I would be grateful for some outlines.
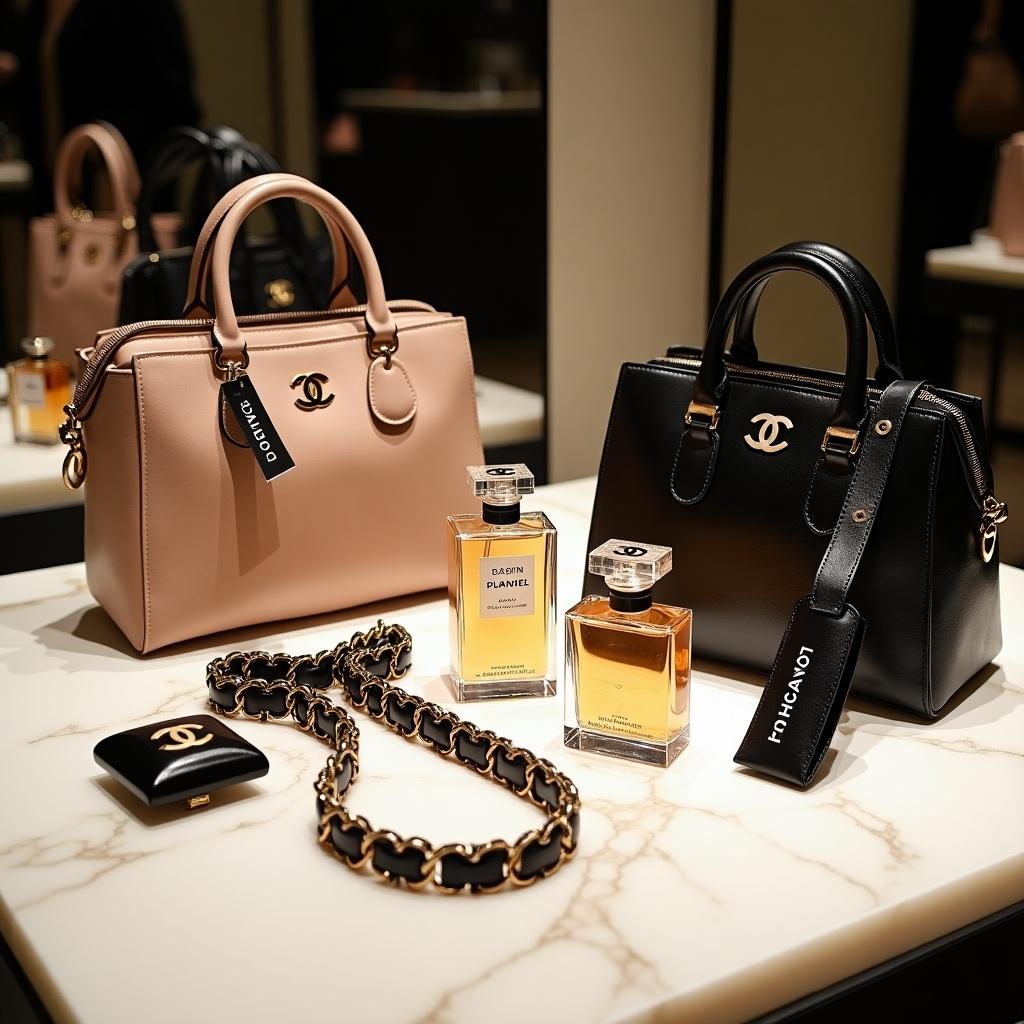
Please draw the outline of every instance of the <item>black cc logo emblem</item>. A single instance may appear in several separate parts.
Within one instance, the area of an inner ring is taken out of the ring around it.
[[[307,374],[299,374],[291,382],[291,389],[301,386],[303,390],[303,398],[296,399],[295,404],[298,408],[308,411],[326,407],[331,404],[335,397],[333,393],[325,395],[322,387],[330,380],[325,374],[318,372]]]
[[[642,557],[648,553],[648,549],[639,546],[621,545],[612,551],[616,555],[625,557],[636,558]]]
[[[486,475],[493,476],[513,476],[516,470],[512,467],[494,467],[486,470]]]

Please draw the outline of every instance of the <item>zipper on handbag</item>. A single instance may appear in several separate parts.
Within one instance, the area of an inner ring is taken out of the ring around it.
[[[85,480],[87,464],[81,421],[79,417],[100,375],[120,346],[131,339],[143,336],[152,331],[172,329],[187,329],[189,333],[212,329],[214,322],[213,318],[187,319],[180,318],[137,322],[117,328],[96,346],[77,381],[71,402],[63,410],[67,419],[59,430],[60,438],[69,448],[64,461],[63,475],[65,484],[69,489],[77,489]],[[368,304],[364,303],[340,309],[319,312],[287,311],[278,313],[249,315],[237,318],[240,326],[262,325],[303,319],[313,323],[346,318],[368,311]],[[386,303],[392,312],[416,312],[437,313],[436,309],[427,303],[411,299],[398,299]]]
[[[988,489],[987,476],[967,417],[956,405],[925,387],[919,393],[920,398],[939,407],[953,419],[961,436],[973,486],[975,500],[982,513],[982,524],[980,529],[983,557],[987,549],[994,548],[994,527],[1006,520],[1008,512],[1007,504],[998,500]],[[733,371],[743,374],[808,384],[838,392],[841,387],[839,383],[820,377],[753,366],[733,367]],[[658,359],[656,363],[674,363],[696,368],[701,365],[701,360],[693,357],[666,356]],[[880,395],[882,389],[868,386],[869,394]]]

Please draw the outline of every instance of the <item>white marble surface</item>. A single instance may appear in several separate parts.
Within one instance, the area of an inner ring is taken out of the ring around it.
[[[85,489],[70,491],[63,484],[61,469],[66,450],[64,444],[46,445],[14,443],[10,407],[0,408],[0,513],[14,513],[82,503]],[[542,439],[544,422],[544,399],[538,393],[480,376],[475,379],[481,435],[484,447],[529,443]],[[7,395],[7,374],[0,371],[0,394]]]
[[[1006,645],[992,672],[939,721],[929,725],[854,702],[843,718],[824,779],[804,794],[736,770],[731,758],[759,696],[756,678],[720,667],[700,666],[693,685],[693,744],[667,772],[568,751],[561,746],[561,699],[470,705],[467,717],[549,757],[575,778],[584,800],[579,856],[555,876],[529,889],[485,897],[410,894],[351,872],[316,846],[312,781],[327,748],[292,727],[245,721],[233,726],[269,754],[271,774],[197,812],[147,812],[105,778],[90,757],[95,741],[114,731],[203,709],[203,667],[212,653],[249,644],[298,653],[327,646],[380,613],[405,623],[416,638],[412,690],[444,702],[445,606],[439,595],[189,645],[143,660],[132,655],[86,592],[80,565],[0,578],[0,778],[0,925],[56,1019],[104,1024],[193,1020],[300,1021],[324,1019],[383,1022],[739,1021],[778,1006],[1024,898],[1024,572],[1006,568],[1003,578]],[[350,805],[377,823],[440,841],[513,838],[539,820],[535,808],[359,716],[363,770]],[[561,608],[577,596],[593,483],[584,481],[543,490],[534,501],[559,525]]]
[[[998,240],[983,231],[975,231],[970,244],[930,250],[926,254],[926,270],[928,275],[934,278],[950,279],[1011,288],[1024,288],[1024,257],[1005,255]]]

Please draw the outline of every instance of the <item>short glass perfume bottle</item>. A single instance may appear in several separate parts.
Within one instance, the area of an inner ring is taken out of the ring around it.
[[[61,361],[49,358],[54,346],[51,338],[38,337],[23,339],[22,347],[26,357],[10,364],[7,369],[9,378],[9,398],[14,426],[14,434],[17,441],[54,444],[59,441],[58,428],[64,421],[63,407],[70,402],[70,374],[68,366]]]
[[[654,583],[672,569],[671,548],[613,539],[589,553],[589,572],[605,577],[610,597],[587,596],[566,613],[566,673],[564,743],[570,748],[607,754],[667,767],[679,754],[689,741],[689,695],[692,611],[653,602]]]
[[[520,512],[521,496],[534,491],[534,476],[524,464],[467,467],[469,485],[482,502],[481,514],[448,516],[448,589],[450,620],[451,684],[457,701],[526,696],[549,696],[556,692],[554,631],[555,614],[556,530],[543,512]]]

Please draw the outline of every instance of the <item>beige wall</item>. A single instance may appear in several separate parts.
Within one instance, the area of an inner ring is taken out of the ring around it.
[[[550,468],[552,481],[596,472],[617,372],[623,360],[649,358],[671,343],[701,338],[704,330],[714,42],[714,0],[551,0],[549,52],[549,291],[548,398]]]
[[[912,0],[734,0],[722,287],[749,261],[783,243],[809,237],[833,242],[853,252],[871,269],[891,300],[896,273],[906,93],[909,70]],[[757,337],[767,359],[839,369],[844,364],[842,322],[831,296],[803,275],[786,275],[773,282],[758,320]]]

